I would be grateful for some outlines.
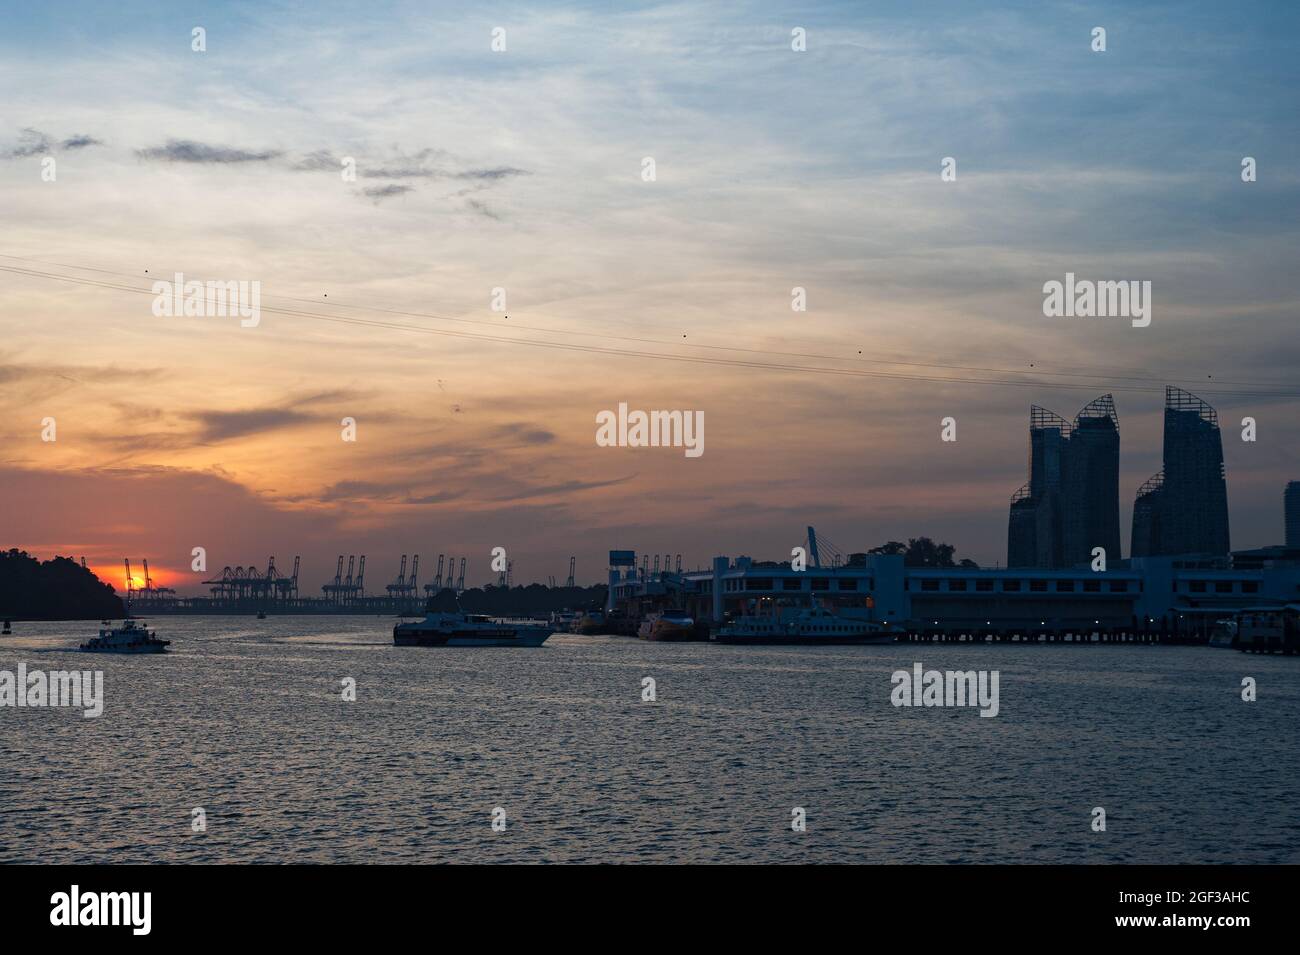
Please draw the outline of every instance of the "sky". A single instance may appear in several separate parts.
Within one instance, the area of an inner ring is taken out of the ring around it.
[[[1221,413],[1234,548],[1281,542],[1283,485],[1300,477],[1297,358],[1297,10],[1287,3],[406,4],[150,3],[28,5],[7,10],[0,50],[0,545],[81,557],[121,588],[121,558],[149,559],[155,580],[193,594],[224,565],[286,566],[302,554],[302,591],[318,594],[340,554],[366,554],[370,588],[389,582],[403,554],[468,556],[467,585],[490,580],[489,551],[506,547],[517,583],[563,576],[576,554],[579,583],[603,580],[608,549],[679,555],[690,568],[723,554],[785,559],[810,525],[845,552],[926,534],[986,566],[1005,560],[1008,498],[1026,479],[1028,406],[1037,403],[1069,417],[1096,395],[1114,393],[1121,426],[1121,522],[1126,557],[1133,494],[1159,467],[1164,384],[1182,385]],[[1043,284],[1065,277],[1152,282],[1152,322],[1043,316]],[[596,414],[628,407],[704,411],[705,452],[597,445]],[[180,272],[188,279],[260,282],[262,318],[154,315],[150,285]],[[209,573],[190,571],[195,546],[206,548]],[[1242,157],[1255,158],[1257,181],[1242,182]],[[955,418],[957,441],[941,441],[943,418]],[[1245,416],[1256,419],[1257,441],[1240,439]],[[806,312],[792,309],[792,289],[806,289]]]

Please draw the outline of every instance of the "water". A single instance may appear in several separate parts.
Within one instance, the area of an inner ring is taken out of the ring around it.
[[[1300,659],[1181,647],[912,646],[773,648],[648,643],[626,638],[555,635],[543,649],[394,648],[389,617],[208,618],[158,617],[151,622],[174,646],[167,656],[120,657],[65,652],[95,630],[95,624],[23,623],[0,641],[0,669],[103,669],[107,703],[99,720],[67,709],[0,709],[0,862],[538,862],[542,861],[1183,863],[1300,862],[1300,746]],[[929,669],[999,669],[1001,714],[982,719],[975,709],[901,709],[889,705],[890,674],[919,660]],[[1258,679],[1258,702],[1240,700],[1241,677]],[[808,831],[791,831],[791,808],[806,808]],[[657,703],[640,701],[644,676],[657,680]],[[1090,830],[1094,806],[1106,808],[1107,832]],[[357,702],[341,701],[344,677],[357,680]],[[207,832],[190,831],[194,807],[205,809]],[[493,832],[491,814],[505,808],[507,831]]]

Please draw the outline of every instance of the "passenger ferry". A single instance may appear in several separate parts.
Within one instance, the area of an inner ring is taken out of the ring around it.
[[[722,627],[712,636],[715,642],[733,644],[768,644],[773,645],[888,644],[894,642],[894,635],[875,622],[840,616],[823,607],[817,606],[809,608],[784,608],[780,614],[741,617]]]
[[[424,621],[397,624],[393,631],[394,646],[451,646],[474,647],[499,646],[521,646],[534,647],[542,645],[554,631],[552,627],[538,624],[495,621],[487,615],[470,614],[461,611],[453,591],[443,590],[439,595],[430,599]]]
[[[1237,637],[1235,645],[1237,649],[1246,652],[1280,652],[1288,654],[1300,652],[1300,604],[1289,604],[1285,606],[1245,608],[1237,614]]]
[[[139,624],[136,619],[126,619],[120,628],[100,628],[98,636],[79,646],[81,650],[89,652],[135,654],[152,653],[164,653],[170,644],[169,640],[156,639],[156,633]]]

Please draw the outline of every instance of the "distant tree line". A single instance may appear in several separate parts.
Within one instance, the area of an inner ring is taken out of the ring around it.
[[[70,558],[58,557],[42,562],[22,550],[0,551],[0,618],[34,620],[118,619],[124,615],[123,602],[111,586],[101,581],[92,573]]]
[[[466,612],[502,617],[544,616],[559,610],[604,607],[608,588],[604,584],[587,587],[564,587],[552,588],[537,583],[508,588],[489,585],[483,588],[475,588],[464,591],[459,595],[459,606]]]
[[[867,555],[903,555],[905,567],[944,568],[960,567],[978,569],[978,564],[969,559],[954,562],[955,546],[944,543],[937,543],[928,537],[910,538],[906,543],[898,541],[890,541],[864,552],[848,554],[846,567],[865,567]],[[753,563],[754,567],[791,568],[791,561],[760,561]]]
[[[876,555],[904,555],[904,567],[931,568],[946,568],[958,567],[978,569],[978,564],[968,558],[954,563],[955,546],[945,543],[937,543],[927,537],[910,538],[907,543],[892,541],[871,549],[866,553]]]

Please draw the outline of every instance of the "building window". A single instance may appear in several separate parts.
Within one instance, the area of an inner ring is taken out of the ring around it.
[[[1083,582],[1083,592],[1098,593],[1101,591],[1101,582],[1097,580],[1087,580]]]
[[[856,591],[858,588],[858,581],[855,579],[840,579],[838,589],[841,591]]]
[[[1074,592],[1075,588],[1075,582],[1070,580],[1058,580],[1056,583],[1056,592]]]
[[[1114,580],[1109,582],[1109,591],[1113,593],[1122,593],[1127,592],[1127,581],[1119,580]]]
[[[1204,593],[1207,589],[1207,585],[1205,581],[1191,581],[1189,584],[1189,590],[1194,593]]]
[[[1021,589],[1021,581],[1017,580],[1002,580],[1002,592],[1019,592]]]
[[[757,578],[754,578],[745,580],[745,589],[749,591],[763,591],[773,589],[773,583],[771,579]]]
[[[939,581],[934,579],[921,579],[921,591],[939,591]]]
[[[829,579],[825,578],[813,578],[811,584],[811,589],[815,591],[824,591],[829,590]]]
[[[956,580],[950,579],[948,582],[948,591],[966,591],[967,588],[965,580]]]
[[[1242,581],[1242,593],[1258,593],[1258,582],[1254,581]]]
[[[993,580],[989,579],[978,579],[975,583],[975,591],[988,592],[993,590]]]
[[[783,589],[786,591],[797,591],[802,590],[802,581],[797,578],[785,578],[783,581]]]
[[[1232,581],[1215,581],[1215,593],[1232,593],[1233,588],[1232,585]]]
[[[1030,592],[1045,592],[1047,589],[1047,582],[1044,580],[1030,580]]]

